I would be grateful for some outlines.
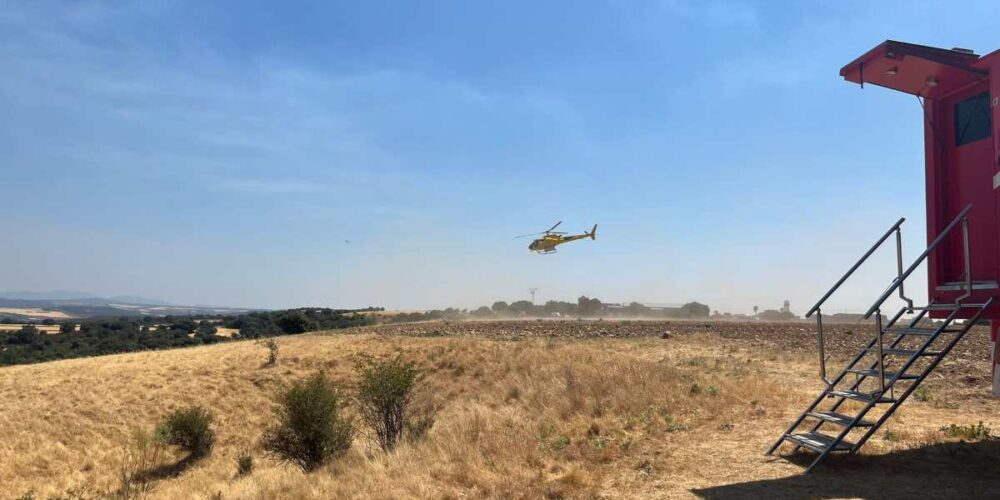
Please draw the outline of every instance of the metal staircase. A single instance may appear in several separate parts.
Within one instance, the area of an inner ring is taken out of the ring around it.
[[[767,451],[770,456],[785,442],[793,446],[793,452],[803,447],[819,454],[806,470],[807,474],[832,453],[855,453],[917,388],[993,303],[992,297],[981,303],[966,303],[973,290],[990,287],[971,280],[968,239],[968,215],[971,205],[964,209],[904,272],[902,264],[901,226],[905,219],[898,220],[821,299],[805,316],[816,314],[820,361],[820,375],[826,386],[819,395]],[[875,315],[875,335],[832,380],[826,376],[822,315],[821,306],[893,233],[896,237],[897,275],[889,287],[866,313],[865,320]],[[932,302],[925,306],[915,306],[905,294],[903,284],[905,280],[959,223],[963,228],[965,267],[964,282],[956,283],[964,293],[953,302]],[[884,322],[881,310],[885,302],[896,291],[905,304],[893,317]],[[948,315],[943,320],[932,320],[927,313],[931,311],[940,311]],[[969,318],[960,323],[959,317]]]

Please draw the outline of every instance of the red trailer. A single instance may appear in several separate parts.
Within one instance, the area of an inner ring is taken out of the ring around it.
[[[1000,277],[1000,148],[1000,131],[994,130],[1000,123],[1000,78],[990,79],[991,74],[1000,74],[1000,49],[982,57],[967,49],[943,49],[887,40],[841,69],[840,76],[859,85],[872,84],[915,95],[924,104],[926,202],[928,243],[932,242],[964,207],[971,206],[968,217],[969,259],[972,282],[970,302],[982,302],[996,296]],[[928,258],[928,296],[939,302],[952,301],[965,294],[966,264],[962,235],[955,231]],[[991,319],[994,368],[994,393],[1000,396],[1000,374],[995,367],[1000,360],[996,349],[997,333],[1000,322],[1000,302],[983,311],[982,318]],[[967,319],[975,312],[971,309],[963,309],[958,316]],[[932,311],[932,317],[944,318],[945,311]]]
[[[982,57],[965,48],[943,49],[889,40],[876,46],[841,69],[840,76],[861,86],[874,85],[914,95],[923,107],[928,248],[907,267],[902,260],[902,218],[889,228],[807,314],[816,317],[820,356],[820,375],[827,386],[767,452],[772,453],[785,443],[819,453],[809,471],[833,452],[855,453],[907,398],[977,321],[990,320],[993,343],[994,394],[1000,395],[1000,377],[997,335],[1000,324],[1000,302],[997,297],[1000,279],[1000,132],[995,129],[1000,122],[1000,75],[1000,50]],[[837,376],[827,376],[823,339],[822,305],[883,243],[895,239],[898,275],[864,315],[874,321],[874,337]],[[926,260],[928,273],[928,304],[918,306],[906,295],[905,280]],[[899,311],[888,310],[887,300],[895,294],[905,303]],[[861,402],[861,411],[848,411],[844,401]]]

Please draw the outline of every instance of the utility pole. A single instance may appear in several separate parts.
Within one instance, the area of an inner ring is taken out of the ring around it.
[[[535,305],[535,295],[538,289],[539,288],[531,287],[533,288],[529,288],[529,290],[531,297],[531,301],[532,305]]]

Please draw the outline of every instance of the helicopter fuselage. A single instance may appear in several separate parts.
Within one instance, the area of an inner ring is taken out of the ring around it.
[[[565,236],[558,234],[548,234],[531,242],[528,248],[530,251],[543,254],[555,252],[558,245],[572,241],[587,238],[595,239],[596,233],[596,224],[591,232],[582,234]]]

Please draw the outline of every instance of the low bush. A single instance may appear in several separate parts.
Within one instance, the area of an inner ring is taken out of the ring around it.
[[[387,360],[375,360],[368,357],[364,357],[359,360],[357,367],[359,375],[358,394],[359,413],[371,433],[369,437],[385,452],[395,448],[405,431],[408,437],[416,438],[423,437],[433,424],[433,413],[429,410],[416,415],[412,410],[412,401],[415,388],[422,378],[422,374],[412,362],[407,362],[398,357]]]
[[[918,387],[917,387],[913,394],[914,399],[918,401],[925,402],[931,401],[931,394],[929,388],[923,385]]]
[[[148,497],[152,489],[153,473],[162,465],[165,453],[162,442],[143,430],[135,430],[130,441],[123,450],[120,464],[118,489],[111,495],[111,498],[119,498],[124,500],[143,499]]]
[[[252,471],[254,466],[253,457],[248,451],[244,451],[239,454],[237,458],[237,476],[244,476],[249,475]]]
[[[939,428],[942,432],[951,437],[973,440],[984,440],[993,438],[992,429],[981,421],[976,424],[961,425],[953,424]]]
[[[255,342],[268,350],[268,356],[264,366],[271,366],[275,365],[278,359],[279,346],[276,340],[272,338],[267,338],[263,339],[259,339]]]
[[[341,415],[341,398],[336,386],[321,372],[305,380],[294,383],[278,395],[277,424],[265,429],[262,445],[267,452],[280,459],[296,464],[305,471],[312,471],[332,457],[343,454],[350,448],[355,432],[353,424]]]
[[[166,444],[177,446],[189,453],[191,458],[199,458],[208,455],[211,451],[214,444],[214,432],[211,428],[213,418],[208,411],[198,406],[177,410],[167,415],[156,428],[156,436]]]

